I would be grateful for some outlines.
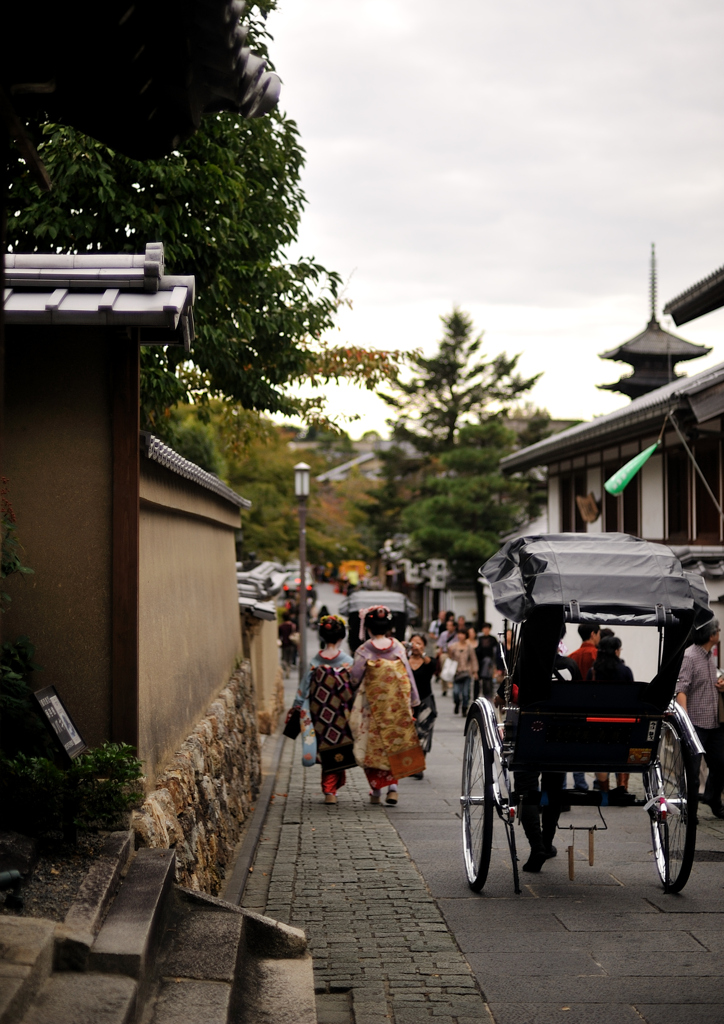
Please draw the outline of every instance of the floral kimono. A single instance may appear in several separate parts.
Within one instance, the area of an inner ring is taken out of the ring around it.
[[[380,637],[366,642],[357,648],[351,674],[353,682],[359,683],[350,720],[350,725],[354,740],[354,752],[357,763],[363,767],[373,791],[396,783],[398,779],[424,771],[425,763],[415,726],[412,709],[420,703],[416,685],[403,647],[396,639]]]

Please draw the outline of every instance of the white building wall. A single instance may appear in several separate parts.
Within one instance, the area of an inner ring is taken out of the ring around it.
[[[560,479],[557,475],[549,478],[548,485],[548,531],[552,533],[556,533],[560,532],[561,525],[560,510]]]
[[[664,515],[663,472],[663,459],[661,455],[653,455],[641,469],[641,526],[642,538],[650,540],[662,540],[665,534]]]

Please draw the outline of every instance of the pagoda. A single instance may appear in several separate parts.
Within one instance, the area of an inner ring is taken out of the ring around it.
[[[656,389],[683,375],[675,372],[676,363],[701,357],[712,351],[706,346],[694,344],[670,333],[662,328],[656,317],[657,285],[655,247],[652,242],[650,287],[651,317],[644,331],[615,348],[601,354],[600,358],[629,363],[633,368],[633,372],[614,383],[598,385],[599,389],[622,393],[633,399]]]

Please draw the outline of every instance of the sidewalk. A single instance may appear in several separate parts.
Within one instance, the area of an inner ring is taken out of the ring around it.
[[[416,1024],[430,1017],[441,1024],[469,1024],[492,1020],[471,970],[456,944],[425,883],[383,807],[369,805],[367,782],[360,770],[350,771],[336,807],[323,805],[320,784],[320,768],[302,769],[299,740],[287,741],[279,771],[276,791],[242,905],[307,930],[313,957],[320,1024]]]

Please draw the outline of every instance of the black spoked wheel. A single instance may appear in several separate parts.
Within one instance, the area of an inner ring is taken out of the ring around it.
[[[473,704],[467,718],[463,762],[461,803],[462,815],[463,853],[468,884],[473,891],[478,892],[483,888],[488,875],[492,846],[494,805],[493,790],[493,754],[487,743],[480,709]]]
[[[698,778],[695,771],[694,758],[685,742],[675,719],[663,719],[657,762],[653,764],[644,777],[651,821],[652,843],[657,869],[666,892],[673,893],[681,891],[688,880],[693,864],[696,836],[696,819],[698,795]]]

